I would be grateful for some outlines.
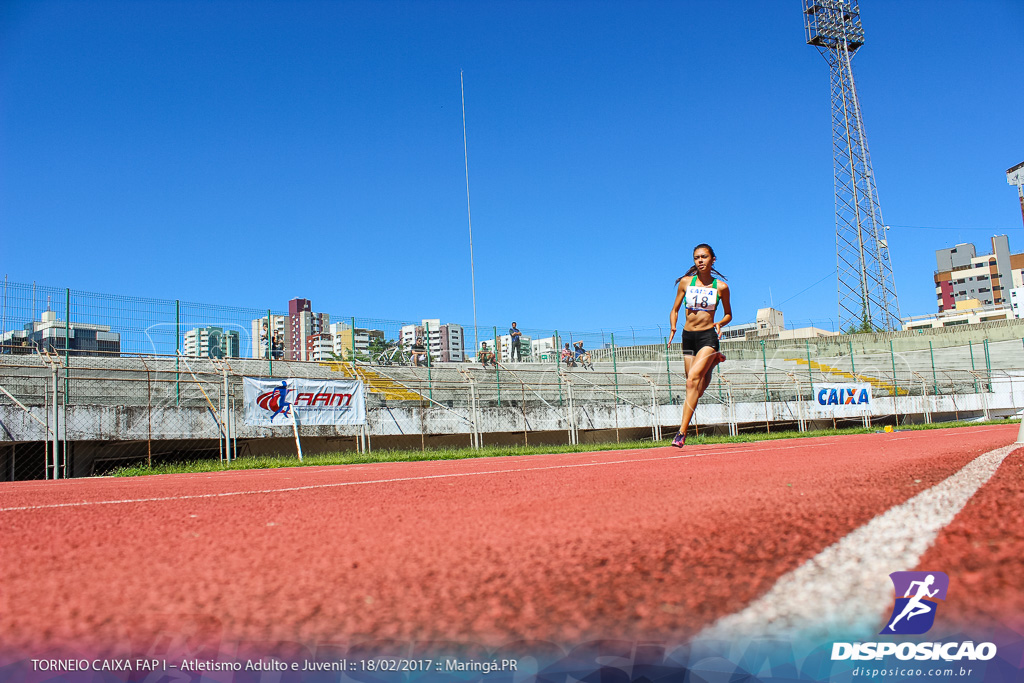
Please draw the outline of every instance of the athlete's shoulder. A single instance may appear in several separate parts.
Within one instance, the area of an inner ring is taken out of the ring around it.
[[[729,288],[727,283],[721,279],[716,279],[717,287],[718,291],[728,291]]]

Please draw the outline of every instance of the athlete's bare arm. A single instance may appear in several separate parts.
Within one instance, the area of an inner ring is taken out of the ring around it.
[[[721,328],[728,324],[732,319],[730,296],[728,285],[724,282],[718,281],[718,290],[722,305],[723,315],[722,319],[715,324],[716,333],[721,336]]]
[[[679,312],[685,297],[686,287],[685,278],[679,280],[677,290],[677,294],[670,316],[670,335],[668,341],[671,344],[675,335],[678,321]]]

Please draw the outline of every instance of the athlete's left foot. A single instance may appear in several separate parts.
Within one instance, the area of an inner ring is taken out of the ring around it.
[[[681,448],[685,446],[686,439],[686,435],[682,433],[677,433],[673,440],[671,444],[672,447]]]

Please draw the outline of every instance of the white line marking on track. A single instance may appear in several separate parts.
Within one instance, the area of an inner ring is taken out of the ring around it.
[[[602,461],[533,467],[451,473],[359,481],[350,481],[256,490],[127,499],[86,501],[0,508],[0,513],[78,507],[204,499],[249,495],[281,493],[341,487],[419,481],[449,478],[509,474],[612,465],[654,462],[718,455],[729,456],[746,453],[785,451],[834,445],[835,441],[821,441],[811,444],[728,450],[723,449],[697,453],[681,453],[676,455],[609,461]],[[576,455],[572,454],[554,454],[559,455]]]
[[[888,576],[892,571],[912,571],[941,531],[961,511],[968,501],[992,476],[1009,453],[1020,448],[1018,443],[981,454],[952,476],[903,503],[890,509],[849,534],[796,569],[780,577],[769,591],[742,611],[723,617],[700,633],[695,639],[750,638],[765,636],[813,637],[871,638],[882,626],[893,601],[893,588]]]

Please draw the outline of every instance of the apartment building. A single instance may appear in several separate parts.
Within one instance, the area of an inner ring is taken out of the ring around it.
[[[1024,285],[1010,290],[1010,306],[1015,319],[1024,319]]]
[[[267,317],[258,318],[252,321],[252,342],[251,357],[256,358],[268,358],[268,348],[273,348],[273,359],[284,359],[286,332],[288,317],[283,315],[270,315],[269,322]]]
[[[309,299],[295,298],[288,302],[288,318],[286,333],[284,355],[288,360],[308,360],[306,355],[307,349],[306,340],[312,336],[329,332],[329,315],[325,313],[314,313]]]
[[[207,358],[235,358],[240,357],[240,333],[236,330],[226,330],[218,326],[209,326],[204,328],[194,328],[185,333],[182,341],[181,354],[188,357]]]
[[[441,324],[439,319],[423,319],[419,325],[406,325],[401,328],[399,341],[406,348],[410,348],[417,338],[421,338],[428,346],[432,359],[439,362],[461,362],[465,360],[465,340],[463,326],[453,323]]]
[[[112,332],[109,326],[60,321],[55,311],[47,310],[41,314],[41,319],[24,325],[23,330],[4,331],[0,336],[0,353],[15,354],[25,354],[43,351],[61,353],[67,352],[69,356],[117,356],[121,349],[120,333]]]
[[[974,243],[964,243],[936,251],[937,270],[933,273],[938,312],[956,310],[958,302],[964,302],[975,299],[983,306],[996,306],[1009,303],[1009,290],[1024,285],[1024,253],[1011,254],[1007,235],[1000,235],[991,237],[992,253],[978,255]]]
[[[370,345],[373,340],[384,341],[385,333],[381,330],[362,328],[355,327],[354,332],[350,323],[334,323],[329,326],[330,332],[333,337],[333,351],[336,356],[348,360],[352,358],[352,350],[354,342],[355,358],[363,360],[371,359]]]
[[[333,360],[332,355],[334,350],[333,335],[327,332],[323,332],[310,335],[305,339],[305,351],[303,360],[317,362]]]

